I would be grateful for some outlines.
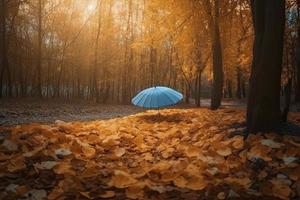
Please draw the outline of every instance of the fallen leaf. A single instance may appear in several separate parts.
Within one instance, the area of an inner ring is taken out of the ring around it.
[[[47,196],[47,192],[45,190],[41,190],[33,189],[29,191],[23,196],[25,196],[27,200],[45,200]]]
[[[233,190],[232,189],[229,191],[228,198],[240,198],[240,195]]]
[[[131,186],[127,188],[126,187],[126,191],[125,193],[127,198],[132,199],[143,199],[144,197],[144,192],[143,187],[135,186]]]
[[[292,191],[290,187],[283,182],[282,180],[278,179],[272,179],[271,182],[273,186],[272,188],[273,194],[276,197],[278,197],[282,199],[289,199],[289,195],[290,196]]]
[[[117,188],[124,188],[128,187],[133,184],[137,182],[138,181],[134,178],[128,173],[124,171],[118,170],[114,170],[114,174],[110,182],[109,183],[110,186],[113,186]]]
[[[262,141],[261,139],[261,144],[262,144],[269,147],[274,148],[280,148],[283,144],[272,141],[274,140],[268,139],[263,139]]]
[[[23,156],[28,158],[34,156],[35,155],[42,150],[45,149],[46,145],[45,145],[38,147],[33,150],[29,152],[24,153]]]
[[[9,172],[14,173],[25,169],[26,168],[25,159],[23,156],[19,156],[15,157],[11,159],[10,160],[8,165],[7,168]]]
[[[9,184],[5,189],[6,191],[16,193],[17,191],[16,190],[19,186],[20,185],[13,184]]]
[[[198,147],[194,146],[188,146],[185,151],[186,155],[189,157],[197,157],[199,155],[200,151],[200,149]]]
[[[218,151],[216,152],[220,155],[225,157],[231,155],[232,153],[231,148],[227,147],[225,147],[221,149],[216,150]]]
[[[100,197],[106,199],[107,198],[111,198],[116,196],[114,195],[116,195],[114,191],[105,191],[105,193],[100,195]]]
[[[46,161],[39,163],[35,163],[34,166],[36,169],[45,170],[49,170],[56,166],[58,163],[59,162],[53,161]]]
[[[231,184],[242,186],[244,188],[249,188],[251,185],[252,181],[248,178],[247,177],[243,178],[227,177],[224,180],[226,183]]]
[[[232,146],[236,149],[242,149],[244,146],[244,138],[241,136],[236,136],[232,138],[233,141]]]
[[[287,165],[288,165],[294,162],[295,161],[299,160],[298,159],[297,157],[283,157],[284,164]]]
[[[192,190],[200,190],[204,189],[207,185],[207,183],[205,179],[203,177],[194,175],[190,177],[189,176],[188,181],[185,187]]]
[[[219,194],[218,192],[217,198],[221,200],[223,200],[227,197],[226,196],[224,192],[220,192]]]
[[[118,148],[114,150],[114,154],[118,157],[122,157],[126,152],[127,151],[123,148]]]
[[[173,181],[174,185],[175,185],[180,188],[182,188],[186,187],[186,186],[188,182],[184,177],[180,176],[176,177]]]
[[[88,145],[83,145],[82,148],[82,152],[85,157],[90,158],[91,158],[95,156],[96,151],[92,146]]]
[[[55,150],[55,154],[58,156],[67,156],[72,154],[72,152],[68,149],[64,148],[60,148]]]
[[[15,142],[11,140],[6,139],[2,144],[3,148],[4,147],[9,151],[13,152],[18,151],[18,144]]]
[[[60,162],[56,164],[53,170],[56,174],[64,174],[75,175],[76,173],[72,168],[71,164],[66,162]]]

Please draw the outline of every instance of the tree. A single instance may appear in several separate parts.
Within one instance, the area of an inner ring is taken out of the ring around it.
[[[37,82],[36,88],[38,97],[42,97],[42,44],[43,40],[42,31],[42,14],[43,4],[42,0],[39,0],[38,3],[38,37],[37,62],[36,74]]]
[[[283,41],[285,22],[285,0],[252,0],[251,3],[253,18],[255,37],[253,52],[253,60],[250,81],[247,115],[247,127],[249,132],[268,131],[276,130],[281,124],[280,97],[281,77],[282,67],[283,45]]]
[[[220,1],[216,0],[213,1],[214,3],[208,0],[207,0],[203,2],[208,15],[208,26],[209,24],[210,31],[212,54],[213,60],[212,58],[213,66],[213,81],[211,99],[211,109],[217,109],[220,107],[222,98],[223,84],[223,64],[222,51],[220,34],[219,23]]]
[[[300,0],[297,0],[297,19],[298,23],[297,32],[298,37],[296,47],[296,57],[297,65],[296,63],[297,69],[295,70],[296,72],[296,79],[297,81],[295,85],[295,101],[299,103],[300,101],[300,37],[299,39],[300,33]]]
[[[6,1],[1,1],[0,4],[0,50],[0,97],[2,96],[3,82],[4,74],[6,71],[7,78],[8,80],[9,96],[12,96],[12,92],[11,79],[10,69],[8,59],[8,55],[7,36],[7,30],[8,6],[8,2]]]

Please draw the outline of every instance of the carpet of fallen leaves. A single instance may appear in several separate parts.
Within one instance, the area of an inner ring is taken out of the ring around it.
[[[217,111],[212,111],[205,109],[169,109],[161,111],[159,116],[154,110],[126,117],[108,120],[85,122],[67,122],[59,121],[51,125],[34,124],[0,128],[0,199],[31,199],[37,200],[50,199],[178,199],[299,199],[300,193],[300,137],[292,136],[283,136],[273,133],[250,135],[245,139],[240,135],[244,130],[245,112],[240,110],[224,109]],[[299,121],[300,116],[295,114]]]

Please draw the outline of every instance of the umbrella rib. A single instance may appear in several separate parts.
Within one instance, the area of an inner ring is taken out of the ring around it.
[[[152,91],[151,91],[149,103],[149,108],[154,108],[156,107],[152,107],[151,103],[154,91],[155,91],[155,89],[154,87]]]
[[[174,95],[175,97],[179,99],[178,101],[177,99],[175,103],[182,99],[182,95],[177,94],[177,92],[175,93],[176,92],[172,93],[171,92],[170,95]],[[171,98],[168,94],[170,93],[165,93],[168,95],[166,96],[169,96]]]
[[[170,105],[175,104],[175,102],[173,102],[173,101],[167,94],[167,93],[162,92],[162,94],[166,96],[170,101],[172,104],[167,104]]]
[[[146,95],[146,93],[142,93],[140,97],[136,103],[138,106],[140,103],[142,99],[143,101],[143,99]]]

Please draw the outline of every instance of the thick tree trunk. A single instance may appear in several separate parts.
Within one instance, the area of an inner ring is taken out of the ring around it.
[[[214,19],[212,25],[212,42],[213,62],[213,83],[212,87],[211,104],[211,109],[214,110],[219,108],[221,104],[223,88],[223,67],[222,52],[220,35],[219,24],[219,1],[217,0],[215,1],[214,10]]]
[[[295,101],[298,103],[300,103],[300,16],[299,18],[300,10],[300,0],[297,0],[297,4],[298,20],[298,27],[297,31],[298,35],[296,46],[296,68],[295,72],[296,77],[295,92]]]
[[[299,37],[297,41],[296,52],[296,71],[295,69],[296,76],[295,93],[295,102],[300,103],[300,39]],[[298,32],[298,36],[300,36],[299,33],[300,35],[300,25],[299,23]]]
[[[253,52],[253,60],[250,81],[247,115],[247,127],[249,132],[268,131],[277,130],[282,123],[280,107],[280,91],[282,66],[283,44],[283,40],[285,21],[285,0],[252,0],[252,8],[255,34],[255,38]]]

